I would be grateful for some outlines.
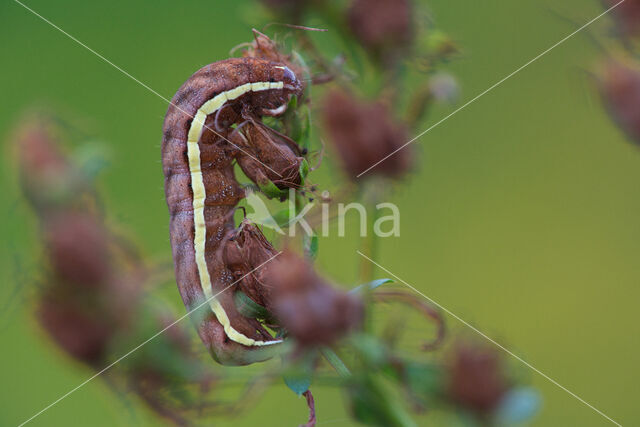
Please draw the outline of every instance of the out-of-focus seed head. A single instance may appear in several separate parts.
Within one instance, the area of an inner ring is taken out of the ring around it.
[[[101,223],[92,216],[85,213],[69,212],[62,214],[58,214],[48,219],[43,228],[45,243],[53,272],[56,277],[67,284],[91,287],[102,287],[110,277],[111,267],[109,260],[108,241],[108,236]]]
[[[620,127],[636,144],[640,144],[640,65],[633,63],[629,60],[611,60],[604,65],[599,74],[599,88],[610,115],[613,119]]]
[[[412,19],[412,6],[410,0],[354,0],[348,12],[348,22],[352,32],[357,39],[373,56],[386,60],[397,57],[407,50],[413,40],[414,35]]]
[[[604,5],[607,9],[616,6],[612,11],[612,15],[616,24],[616,32],[621,36],[628,39],[635,38],[640,38],[640,0],[625,0],[621,5],[619,0],[603,0]]]
[[[359,174],[392,153],[392,155],[372,169],[368,174],[375,175],[382,175],[397,178],[406,173],[410,168],[412,152],[411,147],[400,148],[408,141],[408,133],[403,125],[395,121],[388,109],[385,105],[379,102],[374,103],[362,102],[349,93],[339,90],[332,90],[324,100],[322,112],[326,131],[331,142],[335,147],[340,157],[346,174],[353,179]]]
[[[285,252],[266,266],[265,285],[273,288],[273,305],[272,309],[281,324],[301,347],[311,347],[323,345],[329,345],[357,327],[361,324],[364,312],[362,302],[354,296],[345,293],[334,288],[317,275],[310,264],[297,255],[290,252]]]
[[[301,151],[296,142],[261,123],[255,122],[248,122],[242,127],[241,132],[234,132],[231,137],[231,141],[247,148],[255,156],[240,156],[238,162],[244,173],[255,183],[262,186],[271,181],[280,189],[295,188],[300,186],[302,179],[300,168],[303,161]]]
[[[265,270],[258,267],[268,262],[278,253],[267,240],[259,228],[246,219],[239,228],[233,239],[225,245],[223,256],[225,264],[240,281],[239,285],[242,291],[257,304],[267,307],[272,305],[272,288],[264,285],[263,278]]]
[[[70,203],[73,199],[77,198],[82,186],[81,180],[62,152],[54,134],[50,122],[40,117],[26,121],[19,129],[16,136],[16,150],[23,190],[30,201],[39,209],[46,209]]]
[[[448,384],[448,394],[452,401],[465,408],[480,415],[488,415],[497,407],[509,386],[504,370],[503,361],[500,354],[493,348],[472,342],[458,342],[450,356],[448,370],[449,375]]]
[[[57,345],[74,358],[92,366],[97,366],[104,363],[110,342],[116,331],[117,327],[109,325],[109,321],[96,315],[91,307],[68,303],[53,295],[45,295],[40,301],[37,313],[38,320],[42,327],[50,335]]]

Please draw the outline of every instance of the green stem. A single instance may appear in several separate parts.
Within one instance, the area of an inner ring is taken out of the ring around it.
[[[371,203],[367,210],[367,236],[362,237],[361,252],[372,260],[376,261],[378,257],[379,242],[379,238],[374,232],[374,225],[379,217],[377,209],[375,209],[375,204]],[[376,265],[367,259],[362,257],[361,256],[360,267],[360,283],[368,283],[374,280],[376,271]]]

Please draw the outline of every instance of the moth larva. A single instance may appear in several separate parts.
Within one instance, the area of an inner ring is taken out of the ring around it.
[[[233,283],[234,277],[225,264],[220,250],[227,234],[234,229],[233,212],[236,204],[245,196],[234,175],[233,164],[234,160],[255,173],[246,173],[253,179],[273,179],[274,174],[281,178],[294,163],[301,160],[295,147],[273,145],[272,149],[278,150],[278,160],[291,159],[284,165],[266,154],[264,144],[252,147],[248,139],[244,147],[232,142],[238,132],[232,125],[249,121],[254,127],[262,115],[282,113],[291,95],[300,93],[302,87],[295,74],[288,68],[277,63],[253,58],[235,58],[214,63],[204,67],[187,80],[174,96],[164,121],[162,150],[166,197],[170,213],[170,231],[175,270],[179,289],[186,307],[191,310],[206,299],[212,313],[198,324],[199,335],[216,359],[222,363],[237,364],[249,363],[265,357],[246,350],[277,343],[257,320],[243,317],[234,306],[233,291],[221,292]]]

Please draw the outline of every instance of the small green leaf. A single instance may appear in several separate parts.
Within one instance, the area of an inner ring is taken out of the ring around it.
[[[383,279],[378,279],[358,286],[349,291],[350,294],[357,294],[365,290],[366,289],[373,290],[382,285],[389,283],[393,283],[392,279],[385,278]]]
[[[359,356],[366,366],[377,369],[384,367],[389,364],[389,354],[387,349],[383,343],[375,336],[366,334],[354,334],[351,340],[353,346]]]
[[[348,384],[347,389],[350,400],[351,411],[355,419],[364,424],[370,425],[383,426],[414,427],[416,424],[405,407],[398,389],[383,377],[375,374],[368,373],[357,377],[352,377]]]
[[[329,347],[323,347],[320,351],[327,361],[336,371],[342,378],[347,378],[351,376],[351,372],[350,371],[339,356]]]
[[[82,174],[89,179],[93,179],[110,164],[109,157],[109,153],[107,149],[104,145],[96,143],[86,143],[74,150],[73,155],[74,160]]]
[[[287,366],[283,374],[283,379],[285,383],[292,391],[298,395],[301,395],[308,390],[311,385],[314,367],[314,363],[317,356],[317,352],[310,352]]]
[[[311,377],[307,375],[298,375],[300,376],[293,375],[289,376],[284,374],[283,379],[285,383],[292,391],[298,395],[301,395],[308,390],[311,384]]]
[[[406,364],[404,372],[404,380],[409,391],[418,399],[428,405],[444,389],[444,382],[442,369],[434,365],[410,362]]]
[[[303,159],[300,165],[299,169],[299,173],[301,178],[301,182],[300,185],[304,185],[306,177],[308,176],[310,170],[309,165],[306,159]]]
[[[304,253],[307,258],[311,260],[315,260],[317,256],[318,249],[319,243],[317,234],[309,235],[305,233],[303,237],[303,245]]]
[[[522,387],[511,390],[504,396],[496,412],[496,418],[501,425],[512,425],[525,422],[532,417],[539,411],[541,404],[541,398],[539,392],[531,388]]]
[[[294,110],[297,108],[298,104],[298,99],[297,95],[293,95],[290,100],[288,104],[287,109],[291,109]]]
[[[280,198],[285,197],[289,194],[286,190],[282,190],[277,187],[271,180],[267,180],[266,183],[258,183],[258,185],[263,194],[269,198]]]
[[[268,319],[272,317],[270,312],[264,307],[258,304],[250,298],[242,291],[239,290],[234,293],[234,301],[239,313],[246,317],[257,319]]]

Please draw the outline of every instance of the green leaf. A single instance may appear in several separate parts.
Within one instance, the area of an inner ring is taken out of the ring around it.
[[[329,347],[323,347],[320,351],[321,353],[329,363],[336,371],[342,378],[347,378],[351,376],[351,373],[340,357]]]
[[[387,426],[410,427],[417,426],[404,406],[404,402],[401,400],[399,390],[381,376],[373,374],[366,374],[361,376],[353,378],[349,383],[347,388],[352,412],[355,419],[364,424],[380,426]]]
[[[311,260],[316,260],[319,245],[318,238],[317,234],[309,235],[305,233],[303,237],[303,245],[304,253],[307,258]]]
[[[385,279],[378,279],[358,286],[354,288],[349,291],[350,294],[357,294],[365,290],[365,289],[372,290],[373,290],[382,285],[389,283],[393,283],[393,280],[388,278],[383,278]]]
[[[93,179],[103,170],[110,165],[109,157],[109,153],[107,149],[104,145],[96,143],[86,143],[74,150],[73,155],[74,161],[83,175],[89,179]]]
[[[389,354],[387,349],[383,343],[375,336],[367,334],[354,334],[351,341],[355,350],[356,350],[358,355],[367,367],[374,368],[382,368],[389,364]]]
[[[310,170],[309,165],[306,159],[303,159],[299,167],[299,173],[301,178],[301,182],[300,185],[304,185],[306,177],[308,176]]]
[[[279,227],[284,228],[288,227],[295,216],[295,211],[292,216],[291,209],[288,208],[281,210],[272,215],[272,217],[275,222]]]
[[[250,298],[242,291],[239,290],[234,293],[234,301],[239,313],[246,317],[257,319],[268,319],[272,317],[270,312],[264,307],[258,304]]]
[[[496,412],[496,418],[501,425],[512,425],[522,423],[534,416],[539,411],[541,404],[541,398],[539,392],[531,388],[522,387],[510,390],[503,398]]]
[[[315,351],[306,354],[287,366],[283,374],[283,379],[285,383],[292,391],[298,395],[301,395],[308,390],[311,385],[314,367],[314,363],[317,355]]]
[[[289,194],[286,190],[282,190],[277,187],[271,180],[267,180],[266,183],[258,183],[258,185],[263,194],[269,198],[280,198],[285,197]]]
[[[284,382],[292,391],[298,395],[301,395],[308,390],[311,385],[311,376],[303,374],[297,375],[286,375],[286,373],[283,377]]]
[[[423,364],[415,362],[408,362],[405,367],[404,374],[404,381],[409,391],[418,399],[428,405],[441,393],[444,388],[444,380],[442,368],[429,364]]]

